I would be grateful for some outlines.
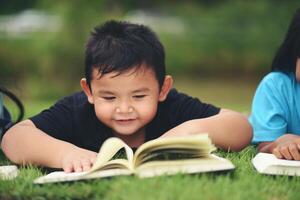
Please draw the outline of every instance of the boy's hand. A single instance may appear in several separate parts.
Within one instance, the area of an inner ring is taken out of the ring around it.
[[[64,155],[62,157],[61,161],[63,170],[68,173],[71,172],[79,172],[88,171],[92,166],[95,161],[97,154],[96,152],[91,151],[76,147],[69,151]]]
[[[280,137],[275,141],[274,142],[274,146],[275,146],[272,151],[272,152],[276,157],[281,159],[296,160],[300,160],[300,151],[299,153],[300,147],[300,136],[298,136],[294,134],[284,134],[284,135]]]

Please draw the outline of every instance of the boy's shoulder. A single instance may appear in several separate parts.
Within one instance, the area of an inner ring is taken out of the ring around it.
[[[188,98],[192,98],[192,97],[184,93],[180,92],[175,88],[172,88],[169,93],[167,97],[167,100],[171,101],[183,99]]]
[[[197,97],[191,96],[185,93],[179,92],[177,89],[173,88],[172,88],[169,93],[166,99],[163,103],[167,108],[173,109],[177,110],[181,108],[207,108],[207,110],[213,109],[213,110],[217,109],[218,112],[219,110],[220,109],[216,107],[211,104],[203,102]]]
[[[73,113],[72,115],[77,115],[80,113],[90,113],[93,109],[92,110],[93,107],[88,101],[87,97],[83,91],[79,91],[81,92],[77,92],[64,97],[56,101],[49,109],[53,111],[58,111],[64,113],[64,112]]]
[[[78,106],[86,104],[88,102],[87,97],[83,91],[80,91],[64,97],[56,102],[58,103],[56,104],[66,104],[71,106],[76,105]]]
[[[175,107],[184,103],[185,102],[191,100],[189,99],[193,99],[192,97],[184,93],[179,92],[177,89],[173,88],[172,88],[169,93],[166,99],[163,103],[164,105],[173,107],[174,105]]]

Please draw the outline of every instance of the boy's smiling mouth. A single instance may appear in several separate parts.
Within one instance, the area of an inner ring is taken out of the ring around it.
[[[129,119],[116,119],[114,120],[117,124],[122,125],[128,125],[135,121],[137,119],[131,118]]]

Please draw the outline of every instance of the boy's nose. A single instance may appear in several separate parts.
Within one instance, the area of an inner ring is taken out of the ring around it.
[[[133,112],[133,107],[127,103],[122,103],[116,108],[116,112],[121,113],[128,113]]]

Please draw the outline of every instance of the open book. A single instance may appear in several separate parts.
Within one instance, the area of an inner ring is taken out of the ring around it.
[[[109,177],[121,175],[129,175],[134,174],[140,177],[150,177],[162,175],[170,175],[178,173],[194,173],[214,171],[227,170],[233,169],[234,165],[228,160],[212,154],[210,153],[216,149],[209,138],[207,134],[200,134],[198,135],[170,138],[161,138],[150,141],[143,144],[133,154],[133,150],[120,139],[114,137],[106,140],[101,147],[96,160],[90,171],[77,173],[53,172],[45,176],[40,177],[34,180],[34,182],[39,184],[44,183],[55,182],[72,181],[86,179]],[[115,158],[115,156],[121,149],[125,149],[126,158]]]
[[[252,162],[254,166],[259,173],[275,175],[283,175],[296,176],[300,176],[300,161],[289,160],[279,159],[275,157],[275,155],[267,153],[258,153],[252,160]]]

